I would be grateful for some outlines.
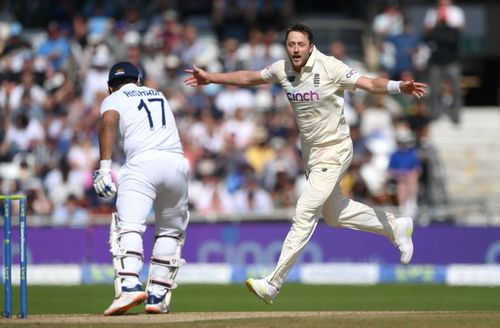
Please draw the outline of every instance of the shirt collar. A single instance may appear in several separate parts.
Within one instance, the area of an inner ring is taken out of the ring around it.
[[[306,63],[304,67],[302,67],[301,72],[302,73],[307,72],[311,72],[316,59],[317,51],[316,47],[314,46],[313,45],[313,50]]]
[[[133,89],[139,87],[134,83],[128,83],[124,85],[118,90],[126,90]]]

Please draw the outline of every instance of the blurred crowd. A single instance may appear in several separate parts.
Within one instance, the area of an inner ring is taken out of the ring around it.
[[[25,28],[22,17],[12,15],[0,21],[0,185],[2,194],[24,193],[28,195],[29,214],[46,218],[55,224],[84,225],[92,216],[113,212],[114,200],[99,200],[92,187],[92,172],[98,167],[99,155],[97,136],[100,103],[107,95],[108,70],[114,62],[126,60],[140,67],[146,85],[161,90],[166,96],[175,114],[185,153],[191,164],[190,205],[192,210],[203,215],[264,213],[294,207],[306,179],[300,154],[299,137],[292,110],[280,87],[268,85],[245,89],[215,85],[192,88],[184,86],[185,70],[194,64],[212,71],[259,70],[286,55],[281,33],[294,16],[293,5],[286,0],[214,0],[204,18],[193,19],[173,8],[152,3],[148,6],[120,5],[120,1],[99,2],[88,1],[65,19],[51,19],[43,29]],[[373,20],[373,30],[380,60],[378,71],[370,71],[359,58],[350,57],[342,40],[333,40],[328,52],[364,74],[382,75],[395,79],[433,80],[431,100],[418,101],[405,96],[368,95],[362,92],[346,93],[346,113],[354,143],[353,164],[342,184],[344,194],[374,205],[399,205],[403,214],[416,215],[419,203],[431,203],[428,190],[434,155],[427,140],[429,124],[443,113],[449,113],[452,120],[458,124],[459,95],[452,80],[440,77],[459,74],[458,55],[443,63],[436,55],[437,50],[447,39],[442,27],[459,32],[465,18],[441,13],[442,4],[461,10],[447,1],[439,1],[438,5],[427,12],[425,34],[419,35],[413,32],[402,8],[392,5],[385,7]],[[124,159],[122,153],[118,150],[113,156],[115,177]]]

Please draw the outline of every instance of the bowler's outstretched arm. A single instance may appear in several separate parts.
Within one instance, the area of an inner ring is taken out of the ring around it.
[[[186,69],[185,72],[193,75],[184,80],[185,84],[189,86],[196,86],[210,84],[210,83],[241,86],[251,86],[268,83],[263,80],[260,74],[260,71],[240,71],[221,73],[210,73],[204,70],[193,65],[193,69]]]
[[[424,97],[428,92],[428,85],[423,83],[412,81],[391,81],[387,79],[378,77],[379,78],[372,78],[364,76],[361,76],[356,83],[356,87],[367,91],[372,93],[385,94],[395,94],[402,93],[414,96],[418,98]],[[395,82],[398,84],[394,85]]]

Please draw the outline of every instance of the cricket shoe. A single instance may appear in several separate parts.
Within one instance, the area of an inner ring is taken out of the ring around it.
[[[166,294],[160,297],[152,293],[149,293],[146,304],[145,309],[145,313],[152,314],[169,313],[170,309],[169,305],[171,296],[171,291],[167,290]]]
[[[147,298],[147,293],[142,290],[141,285],[138,284],[134,287],[130,288],[122,287],[122,291],[118,298],[114,299],[111,305],[104,311],[104,315],[108,316],[115,315],[119,315],[123,314],[133,307],[142,304]]]
[[[412,238],[413,230],[413,222],[412,218],[408,217],[403,217],[395,219],[395,231],[394,235],[395,237],[394,242],[400,251],[401,254],[400,259],[401,264],[407,264],[411,261],[413,254],[413,250],[414,250]]]
[[[246,282],[247,288],[261,299],[268,304],[272,304],[277,297],[280,290],[268,282],[267,278],[257,279],[249,278]]]

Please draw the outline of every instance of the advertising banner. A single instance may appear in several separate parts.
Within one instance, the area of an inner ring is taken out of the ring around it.
[[[188,226],[187,236],[182,256],[189,263],[226,263],[234,266],[243,265],[272,265],[277,261],[283,241],[290,227],[290,222],[243,222],[239,223],[195,223]],[[443,226],[433,227],[416,227],[414,233],[415,251],[412,264],[446,265],[455,263],[468,264],[500,264],[500,228],[478,228]],[[108,246],[108,227],[101,225],[84,228],[52,227],[29,227],[27,235],[29,264],[89,264],[111,264],[111,257]],[[386,237],[370,233],[346,229],[334,228],[320,223],[298,263],[364,263],[399,264],[399,252]],[[149,226],[144,237],[145,258],[148,262],[153,242],[153,226]],[[13,261],[17,264],[18,250],[18,232],[13,226],[12,237]]]

